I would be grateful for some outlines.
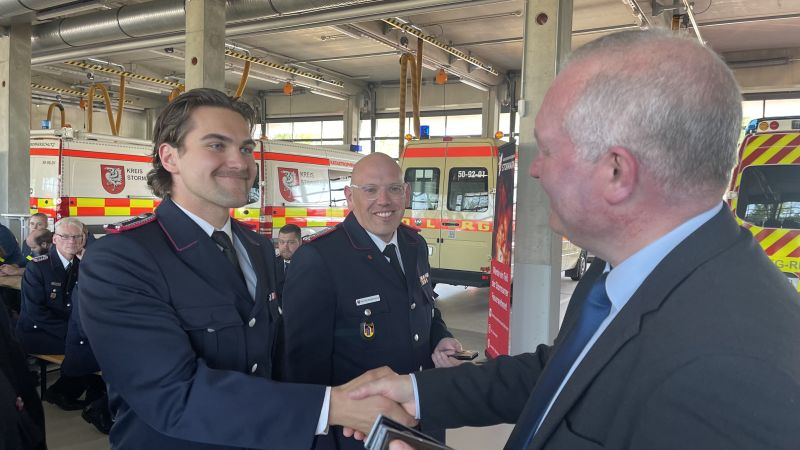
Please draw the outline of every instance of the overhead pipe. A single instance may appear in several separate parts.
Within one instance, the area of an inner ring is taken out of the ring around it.
[[[32,12],[39,12],[48,9],[75,2],[72,0],[2,0],[0,3],[0,19],[7,19]]]
[[[125,99],[125,75],[120,75],[119,94],[117,112],[115,124],[116,128],[118,134],[121,129],[121,120],[123,112],[123,107]]]
[[[168,102],[171,102],[170,103],[181,94],[185,91],[185,85],[181,84],[173,89],[170,93],[168,97]]]
[[[58,108],[60,112],[60,128],[63,128],[65,125],[65,112],[64,108],[62,104],[58,102],[54,102],[49,105],[47,116],[47,121],[52,123],[52,117],[54,110],[54,108]]]
[[[113,115],[113,110],[108,92],[104,84],[94,84],[89,88],[88,95],[88,131],[90,134],[93,130],[93,109],[95,89],[99,88],[102,94],[111,130],[111,134],[115,136],[118,135],[115,122]]]
[[[97,13],[82,15],[34,27],[32,35],[32,47],[34,51],[45,51],[63,48],[94,44],[115,40],[181,31],[185,28],[185,7],[184,0],[157,0],[149,2],[123,6]],[[250,21],[290,14],[305,13],[361,3],[369,3],[375,0],[329,0],[325,1],[313,0],[271,0],[267,2],[254,0],[227,0],[226,5],[226,23],[235,23],[245,20]]]
[[[230,37],[258,35],[273,32],[282,32],[294,30],[382,19],[389,15],[422,14],[455,8],[507,2],[510,0],[405,0],[400,2],[379,1],[361,5],[350,5],[351,2],[335,2],[349,5],[349,7],[303,13],[254,21],[226,27],[226,36]],[[117,33],[107,32],[103,35],[98,27],[94,27],[95,44],[68,42],[62,41],[58,25],[47,24],[34,27],[32,39],[32,66],[64,61],[77,58],[152,48],[161,48],[185,43],[185,34],[179,31],[172,31],[164,25],[150,27],[157,30],[147,33],[140,30],[120,38]],[[148,19],[159,23],[164,22],[163,15],[172,15],[163,6],[157,10],[151,2],[127,7],[150,5],[150,10],[142,8],[144,14],[154,16]],[[75,31],[75,24],[65,19],[61,28],[67,33]],[[184,25],[182,1],[179,12],[180,22],[178,28],[182,29]],[[89,24],[81,23],[81,27],[92,26],[91,18]],[[298,2],[287,0],[286,3],[308,3],[308,1]],[[64,51],[67,46],[77,47],[72,50]],[[97,13],[80,17],[96,17]],[[234,5],[238,3],[230,0],[228,5]],[[149,37],[156,34],[167,36]],[[279,2],[271,0],[273,6]],[[138,17],[131,17],[131,22]],[[230,6],[226,14],[231,12]],[[229,22],[233,19],[228,15]]]
[[[407,73],[409,64],[411,66],[412,90],[411,94],[415,136],[419,139],[420,131],[420,107],[419,102],[420,98],[419,93],[421,85],[421,81],[417,76],[418,73],[414,56],[409,53],[404,53],[400,59],[400,68],[399,131],[400,136],[399,143],[399,149],[402,154],[404,146],[405,132],[406,110]]]
[[[248,80],[251,66],[251,62],[246,60],[243,68],[240,81],[234,96],[234,99],[238,99],[242,96]]]

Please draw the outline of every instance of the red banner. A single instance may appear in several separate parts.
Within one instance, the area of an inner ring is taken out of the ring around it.
[[[512,271],[511,266],[512,254],[514,204],[514,173],[516,153],[516,146],[514,142],[503,145],[499,150],[499,160],[494,217],[490,291],[489,296],[489,311],[487,333],[487,355],[492,358],[509,353],[511,294]]]

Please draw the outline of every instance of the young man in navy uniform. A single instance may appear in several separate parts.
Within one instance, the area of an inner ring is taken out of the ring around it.
[[[76,255],[83,249],[84,243],[83,224],[75,218],[60,219],[55,228],[54,242],[47,254],[36,257],[27,266],[23,276],[21,293],[22,299],[20,315],[16,328],[16,334],[28,354],[64,355],[65,349],[65,342],[69,320],[72,309],[72,295],[77,286],[80,262]],[[44,399],[66,410],[82,409],[88,401],[92,401],[102,394],[103,388],[101,380],[94,376],[74,377],[63,374],[43,395]],[[86,391],[85,402],[78,399]]]
[[[317,235],[295,252],[284,290],[283,302],[286,352],[286,376],[289,381],[337,385],[346,382],[373,368],[384,366],[403,372],[456,365],[458,361],[448,356],[462,349],[461,345],[448,330],[434,302],[434,294],[430,280],[427,244],[417,230],[401,224],[409,192],[396,162],[385,154],[375,153],[360,160],[354,167],[351,185],[344,189],[351,212],[341,224],[330,230]],[[317,439],[317,448],[358,449],[364,446],[359,442],[343,436],[338,428],[335,435]]]
[[[164,108],[154,128],[153,166],[147,180],[154,193],[164,199],[153,215],[146,215],[114,226],[116,233],[98,240],[87,253],[82,270],[80,319],[109,387],[108,394],[114,422],[109,437],[112,450],[168,449],[174,450],[287,449],[310,449],[315,434],[327,432],[327,426],[357,421],[349,412],[364,410],[389,413],[409,424],[414,421],[388,401],[372,399],[369,403],[352,404],[344,388],[272,382],[275,335],[278,318],[274,274],[273,244],[229,217],[229,209],[245,205],[256,174],[256,165],[253,154],[256,145],[251,136],[252,108],[213,89],[194,89],[178,97]]]

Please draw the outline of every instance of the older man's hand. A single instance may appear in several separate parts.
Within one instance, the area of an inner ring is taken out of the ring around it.
[[[344,385],[334,387],[331,392],[331,400],[329,418],[329,425],[339,425],[345,427],[345,434],[362,440],[369,431],[378,415],[384,415],[408,426],[417,425],[414,415],[410,413],[395,400],[379,395],[366,393],[371,391],[366,387],[386,377],[399,376],[386,366],[368,372]],[[410,398],[413,405],[413,390]]]

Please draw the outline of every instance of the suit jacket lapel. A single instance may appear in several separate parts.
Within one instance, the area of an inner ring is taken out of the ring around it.
[[[249,301],[252,300],[245,284],[240,280],[238,275],[217,246],[206,233],[167,197],[156,210],[158,221],[168,240],[172,244],[177,256],[202,279],[207,280],[212,287],[228,292],[232,289],[236,296]],[[234,299],[230,297],[232,304]]]
[[[265,267],[266,259],[274,259],[264,257],[265,248],[264,250],[260,243],[245,232],[242,226],[238,221],[232,220],[232,230],[246,250],[249,259],[257,278],[255,294],[255,304],[250,306],[254,306],[254,314],[258,312],[268,301],[272,299],[271,293],[274,290],[270,287],[276,285],[270,274],[275,272],[272,267]]]
[[[398,228],[397,232],[398,242],[398,247],[400,250],[407,287],[409,293],[415,291],[419,277],[416,263],[417,259],[417,242],[415,236],[408,236]]]
[[[365,252],[370,262],[369,266],[371,267],[389,282],[401,287],[403,286],[398,276],[392,267],[387,261],[385,256],[378,249],[374,242],[363,228],[358,222],[354,215],[351,212],[345,219],[342,224],[354,248]]]
[[[730,246],[742,236],[729,210],[724,208],[683,241],[664,258],[646,279],[596,342],[573,373],[542,423],[529,448],[540,449],[565,416],[599,372],[604,368],[624,344],[636,336],[640,331],[642,317],[649,312],[659,309],[672,291],[699,266]]]

